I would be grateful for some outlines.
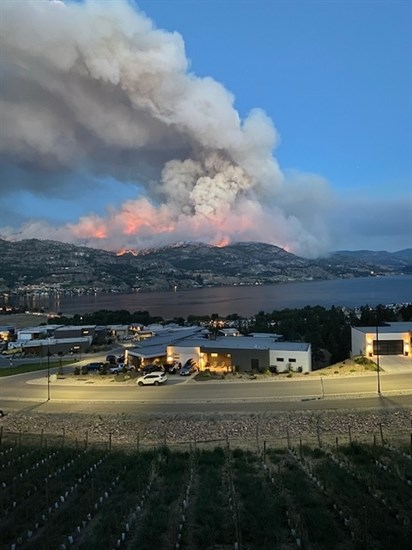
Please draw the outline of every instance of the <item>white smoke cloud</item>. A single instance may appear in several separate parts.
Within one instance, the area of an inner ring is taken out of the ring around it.
[[[310,178],[290,185],[272,154],[278,139],[272,121],[260,110],[253,110],[244,121],[235,109],[233,95],[212,78],[199,78],[190,73],[182,36],[156,29],[151,21],[125,0],[87,0],[82,3],[41,0],[7,1],[2,3],[1,44],[1,76],[0,107],[2,116],[1,151],[3,163],[34,168],[48,174],[38,189],[44,194],[45,181],[52,182],[46,190],[52,196],[66,180],[57,178],[61,171],[88,172],[98,176],[109,176],[145,188],[145,195],[126,202],[117,210],[108,209],[105,218],[92,213],[75,222],[56,228],[41,220],[30,221],[17,229],[5,226],[0,233],[5,238],[52,237],[64,241],[85,243],[101,248],[136,248],[185,240],[206,240],[213,243],[243,240],[258,240],[273,243],[305,256],[314,256],[327,249],[327,239],[322,217],[324,201],[316,191],[320,186]],[[297,200],[303,189],[304,201]],[[81,200],[80,186],[75,190]],[[0,182],[9,186],[7,177]]]

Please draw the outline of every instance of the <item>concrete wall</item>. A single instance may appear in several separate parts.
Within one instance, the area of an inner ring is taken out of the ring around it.
[[[351,327],[351,357],[360,356],[368,356],[367,349],[366,350],[367,344],[367,340],[370,339],[372,343],[375,336],[371,334],[366,334],[358,330],[354,327]]]
[[[95,334],[95,327],[69,327],[67,328],[63,326],[55,330],[54,333],[55,338],[59,339],[66,338],[73,338],[90,336],[93,338]]]
[[[232,360],[232,367],[238,367],[239,372],[243,372],[252,371],[252,359],[257,360],[258,362],[258,366],[257,371],[261,371],[269,369],[270,362],[269,361],[269,350],[260,350],[256,349],[250,350],[235,350],[227,350],[227,352],[231,352]]]
[[[276,368],[276,372],[280,373],[283,372],[311,372],[312,368],[311,347],[306,351],[298,351],[276,350],[270,350],[270,366]]]

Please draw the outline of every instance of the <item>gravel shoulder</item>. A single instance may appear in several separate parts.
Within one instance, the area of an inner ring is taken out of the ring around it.
[[[110,438],[110,444],[134,448],[138,441],[141,446],[188,444],[221,444],[227,442],[234,446],[247,447],[262,444],[264,440],[273,445],[284,446],[288,439],[308,441],[321,438],[333,446],[338,438],[343,443],[355,438],[372,442],[374,437],[378,439],[383,437],[388,441],[401,441],[407,446],[410,442],[412,415],[411,408],[385,410],[318,411],[314,412],[303,411],[250,414],[229,413],[175,414],[162,413],[144,414],[84,414],[78,413],[62,414],[30,412],[19,412],[8,414],[0,419],[0,425],[4,437],[8,434],[14,434],[14,438],[23,437],[46,438],[60,442],[63,436],[66,441],[87,441],[91,444],[106,445]]]

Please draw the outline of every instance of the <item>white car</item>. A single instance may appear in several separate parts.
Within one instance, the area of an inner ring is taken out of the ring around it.
[[[137,383],[139,386],[148,385],[153,385],[157,386],[167,381],[167,374],[164,372],[152,372],[140,377],[137,379]]]

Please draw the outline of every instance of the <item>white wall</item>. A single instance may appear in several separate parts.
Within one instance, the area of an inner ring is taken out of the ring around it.
[[[373,342],[377,340],[376,333],[376,328],[367,333],[360,331],[355,327],[351,327],[351,357],[362,355],[368,357],[373,353]],[[410,353],[409,346],[410,337],[409,332],[385,332],[385,327],[378,327],[378,338],[380,341],[389,340],[403,340],[404,344],[404,350]]]
[[[44,336],[48,335],[46,330],[20,330],[18,331],[17,332],[17,340],[22,341],[28,341],[34,339],[34,336],[37,335],[37,337]]]
[[[289,370],[297,372],[302,368],[302,372],[311,372],[312,368],[311,351],[311,347],[306,351],[297,351],[275,350],[270,350],[269,354],[271,366],[275,366],[278,372],[286,371]],[[283,359],[283,361],[277,361],[277,359]],[[290,361],[290,359],[294,359],[297,361]]]
[[[168,345],[167,348],[167,352],[168,362],[173,362],[173,360],[181,361],[182,367],[188,359],[193,358],[197,363],[199,367],[200,363],[200,347],[190,347],[184,346]],[[173,357],[173,359],[169,361],[169,357]]]
[[[373,338],[372,334],[366,334],[360,331],[355,327],[351,327],[351,357],[362,356],[368,356],[369,354],[366,349],[367,345],[367,341],[369,340],[373,342]]]

